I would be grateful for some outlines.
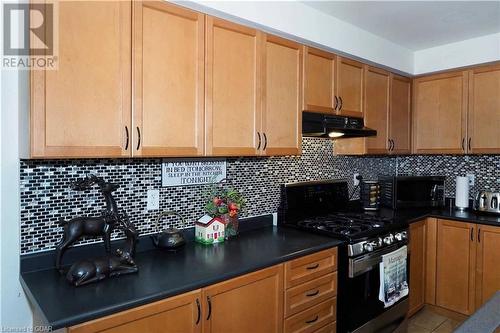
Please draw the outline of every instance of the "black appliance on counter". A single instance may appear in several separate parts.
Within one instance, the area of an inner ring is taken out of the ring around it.
[[[303,136],[330,138],[348,138],[359,137],[376,136],[377,131],[364,126],[364,122],[363,118],[349,117],[346,116],[332,115],[308,112],[302,112],[302,132]]]
[[[445,207],[445,202],[444,188],[446,176],[392,176],[388,177],[380,176],[379,181],[381,189],[381,205],[392,209],[420,207]]]
[[[384,309],[384,303],[379,300],[380,280],[380,266],[382,255],[390,253],[406,245],[408,234],[407,225],[396,224],[391,218],[385,218],[374,212],[365,212],[361,209],[352,209],[348,197],[348,186],[346,181],[318,181],[282,185],[278,223],[282,226],[294,227],[309,232],[320,233],[345,240],[346,244],[339,247],[337,311],[337,327],[339,333],[353,332],[363,333],[404,331],[407,324],[405,319],[408,308],[408,295],[402,298],[392,306]]]

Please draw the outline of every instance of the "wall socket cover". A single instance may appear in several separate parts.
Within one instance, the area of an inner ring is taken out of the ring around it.
[[[475,175],[473,174],[467,174],[466,176],[468,177],[469,181],[469,186],[474,186],[475,184]]]
[[[158,210],[159,208],[159,190],[155,189],[151,189],[147,191],[147,210]]]
[[[354,173],[353,178],[353,182],[354,186],[355,186],[359,185],[360,181],[357,177],[359,176],[359,173]]]

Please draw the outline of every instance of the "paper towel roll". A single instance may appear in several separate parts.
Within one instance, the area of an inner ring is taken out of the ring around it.
[[[468,208],[469,204],[469,181],[468,177],[462,177],[458,176],[456,179],[456,186],[455,205],[457,208],[462,209]]]

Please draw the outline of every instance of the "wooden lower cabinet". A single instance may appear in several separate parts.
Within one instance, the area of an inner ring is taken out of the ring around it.
[[[248,274],[234,279],[216,284],[203,289],[203,298],[207,315],[203,320],[203,332],[207,333],[230,332],[247,333],[262,332],[277,333],[282,331],[283,305],[283,265],[279,265],[256,272]]]
[[[410,290],[409,295],[409,316],[415,313],[423,307],[425,302],[425,272],[426,236],[426,221],[424,220],[410,225],[409,231],[410,235],[409,252],[410,275],[409,286]]]
[[[336,332],[337,258],[337,248],[316,253],[225,281],[197,290],[77,325],[68,328],[68,333],[94,333],[98,332],[115,333],[220,333],[252,333],[313,332],[332,333]],[[300,277],[300,283],[285,290],[285,266],[288,271],[288,277]],[[302,266],[309,274],[303,274]],[[284,303],[288,308],[284,312]]]
[[[202,325],[201,310],[201,290],[196,290],[184,294],[142,306],[71,327],[68,330],[69,333],[92,333],[96,332],[115,333],[135,333],[139,332],[146,333],[200,333]]]
[[[321,329],[325,325],[335,322],[336,318],[336,297],[314,306],[291,317],[285,319],[285,333],[305,333],[314,332]],[[258,332],[264,332],[263,330]]]
[[[332,248],[290,261],[285,264],[285,308],[284,333],[332,332],[336,332],[337,259],[337,248]]]
[[[483,304],[496,292],[500,290],[500,227],[494,226],[478,225],[477,249],[476,266],[476,308],[480,307]]]
[[[425,221],[420,221],[410,225],[410,308],[409,312],[410,316],[420,309],[424,304],[428,304],[463,315],[470,315],[496,293],[500,288],[500,234],[500,226],[493,226],[441,219],[429,218]]]
[[[462,222],[443,220],[438,220],[437,234],[436,296],[436,305],[453,311],[467,315],[471,314],[474,310],[474,282],[475,254],[474,231],[474,225]]]

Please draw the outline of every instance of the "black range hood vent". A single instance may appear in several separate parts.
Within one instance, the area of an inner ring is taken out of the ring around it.
[[[364,122],[362,118],[351,117],[307,112],[303,112],[302,117],[302,135],[306,137],[318,137],[336,139],[375,136],[378,131],[364,127]]]

